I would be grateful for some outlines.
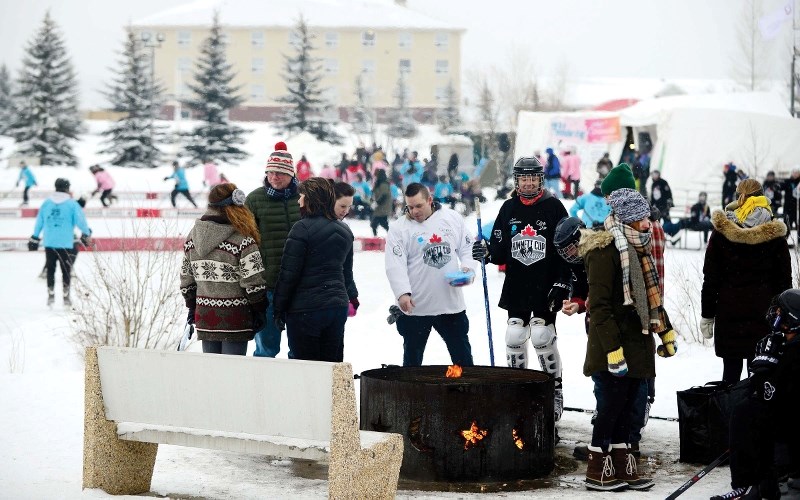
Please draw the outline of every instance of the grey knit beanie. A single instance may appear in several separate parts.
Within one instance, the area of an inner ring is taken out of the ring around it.
[[[613,212],[622,223],[627,224],[645,219],[650,217],[651,211],[649,204],[639,192],[633,189],[627,188],[621,188],[612,192],[609,197],[609,204]]]

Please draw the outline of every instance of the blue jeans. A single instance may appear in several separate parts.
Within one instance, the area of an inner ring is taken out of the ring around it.
[[[627,443],[630,437],[631,415],[638,394],[642,385],[646,385],[645,380],[627,377],[617,377],[606,371],[599,371],[592,375],[598,413],[594,425],[592,436],[591,445],[607,451],[610,444]]]
[[[411,316],[403,314],[398,318],[396,323],[398,332],[404,339],[404,345],[403,366],[421,366],[426,345],[432,328],[436,329],[444,341],[450,354],[452,363],[462,366],[474,366],[473,359],[471,353],[471,347],[468,339],[469,323],[466,313],[464,311],[454,314],[444,314],[433,316]]]
[[[277,328],[274,322],[273,291],[267,291],[266,296],[269,303],[266,313],[264,328],[255,334],[254,338],[256,346],[253,356],[260,357],[276,357],[280,350],[281,340],[281,333]],[[288,356],[291,360],[292,353],[290,348]]]
[[[344,306],[297,313],[288,313],[286,318],[287,334],[292,359],[335,362],[341,362],[343,358],[344,325],[347,319],[348,306]]]
[[[544,187],[552,192],[553,196],[559,199],[563,199],[563,195],[561,189],[561,184],[560,186],[561,180],[558,178],[544,179]]]
[[[641,439],[641,432],[645,425],[645,419],[648,401],[652,403],[654,392],[650,389],[654,387],[654,378],[650,379],[643,379],[640,387],[637,392],[635,400],[632,407],[629,438],[628,443],[639,443]]]

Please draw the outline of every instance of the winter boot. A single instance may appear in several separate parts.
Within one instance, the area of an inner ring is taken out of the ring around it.
[[[629,450],[632,455],[638,460],[639,459],[641,455],[639,447],[639,443],[631,443],[629,446]]]
[[[55,299],[54,289],[49,287],[48,292],[48,296],[47,305],[51,307],[54,303]]]
[[[66,307],[71,307],[70,288],[65,286],[63,289],[63,305]]]
[[[615,477],[615,473],[611,455],[603,452],[600,448],[592,446],[588,446],[588,461],[585,482],[586,488],[591,490],[608,491],[615,491],[627,488],[627,483]]]
[[[621,481],[625,482],[631,489],[640,490],[648,489],[654,485],[653,479],[645,478],[639,478],[637,470],[637,462],[635,458],[628,448],[627,444],[623,443],[621,444],[612,444],[610,454],[612,458],[615,477]]]

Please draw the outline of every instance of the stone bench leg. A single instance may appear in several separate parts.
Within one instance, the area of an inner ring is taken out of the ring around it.
[[[121,440],[117,437],[117,424],[106,419],[101,387],[98,361],[95,348],[90,347],[86,349],[85,388],[84,445],[83,466],[83,488],[99,488],[110,494],[128,494],[133,495],[149,492],[158,446],[157,444],[133,442]]]
[[[403,453],[403,438],[399,435],[387,435],[386,439],[366,449],[359,450],[351,455],[345,460],[338,462],[331,459],[329,473],[329,499],[350,499],[354,498],[373,499],[395,499]]]

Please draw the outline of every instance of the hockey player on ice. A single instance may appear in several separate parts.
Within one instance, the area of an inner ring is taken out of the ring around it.
[[[506,338],[508,367],[529,368],[528,342],[532,343],[542,369],[555,377],[555,416],[558,421],[564,408],[561,380],[562,367],[557,345],[555,322],[556,312],[562,308],[563,301],[569,297],[571,272],[565,262],[558,256],[553,243],[555,229],[559,221],[568,215],[563,204],[544,188],[544,168],[535,157],[522,157],[516,163],[513,169],[515,188],[508,200],[504,202],[494,223],[488,245],[482,240],[473,244],[473,259],[484,259],[493,264],[507,266],[499,307],[508,311]]]

